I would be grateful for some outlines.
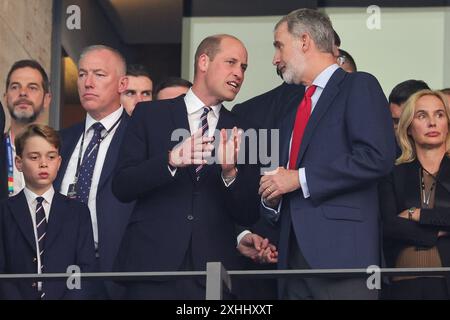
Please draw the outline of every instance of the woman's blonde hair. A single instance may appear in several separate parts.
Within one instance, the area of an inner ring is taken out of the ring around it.
[[[405,103],[399,122],[397,133],[398,141],[402,152],[400,157],[396,161],[396,165],[411,162],[416,159],[416,153],[414,140],[408,132],[415,115],[415,108],[418,100],[424,96],[433,96],[437,98],[442,102],[444,106],[449,128],[446,140],[446,150],[447,156],[450,156],[450,109],[446,97],[441,92],[426,89],[417,92],[411,96],[409,98]]]

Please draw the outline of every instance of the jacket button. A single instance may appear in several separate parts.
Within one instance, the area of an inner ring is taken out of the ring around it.
[[[33,259],[34,264],[35,263],[37,262],[37,258],[35,256]]]
[[[194,216],[193,215],[189,215],[188,214],[187,219],[191,221],[194,220]]]
[[[32,284],[32,287],[36,287],[37,285],[36,281],[35,283],[34,281]]]

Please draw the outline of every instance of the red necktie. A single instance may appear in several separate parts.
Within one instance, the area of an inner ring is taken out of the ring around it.
[[[314,93],[317,87],[313,85],[307,89],[303,98],[299,105],[297,110],[293,133],[292,138],[291,148],[289,160],[289,169],[292,170],[297,169],[296,166],[297,161],[302,139],[308,120],[310,116],[312,107],[312,103],[311,98]]]

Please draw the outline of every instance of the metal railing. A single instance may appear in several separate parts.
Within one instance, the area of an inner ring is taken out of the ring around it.
[[[432,268],[378,268],[378,267],[363,269],[323,269],[279,270],[233,270],[227,271],[221,262],[208,262],[206,271],[159,272],[106,272],[84,273],[55,273],[33,274],[0,274],[0,281],[5,280],[14,280],[27,279],[37,281],[42,281],[52,279],[65,279],[68,281],[75,278],[95,278],[96,280],[129,281],[182,278],[184,279],[193,278],[206,277],[206,300],[221,300],[224,287],[232,292],[231,281],[232,278],[246,278],[269,279],[291,278],[300,276],[305,278],[324,277],[356,277],[367,278],[377,273],[381,276],[428,276],[445,275],[450,272],[450,267]]]

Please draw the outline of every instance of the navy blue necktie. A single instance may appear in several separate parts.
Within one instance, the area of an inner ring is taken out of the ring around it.
[[[36,225],[38,244],[38,253],[40,258],[41,266],[41,272],[43,272],[44,266],[43,256],[46,231],[47,226],[47,222],[43,205],[44,197],[37,197],[36,200],[37,202],[35,214],[36,216]],[[43,299],[46,293],[43,291],[43,285],[41,285],[40,292],[40,298]]]
[[[92,181],[93,173],[100,145],[101,139],[101,133],[104,127],[100,122],[97,122],[92,125],[94,132],[92,139],[87,147],[83,157],[78,179],[76,185],[76,189],[77,199],[83,203],[88,204],[88,200]]]
[[[209,127],[208,124],[207,119],[208,113],[212,110],[211,107],[206,106],[204,107],[203,108],[203,112],[200,119],[201,126],[202,132],[202,137],[208,134]],[[200,175],[201,171],[204,166],[205,165],[199,165],[195,168],[196,178],[198,182],[200,179]]]

